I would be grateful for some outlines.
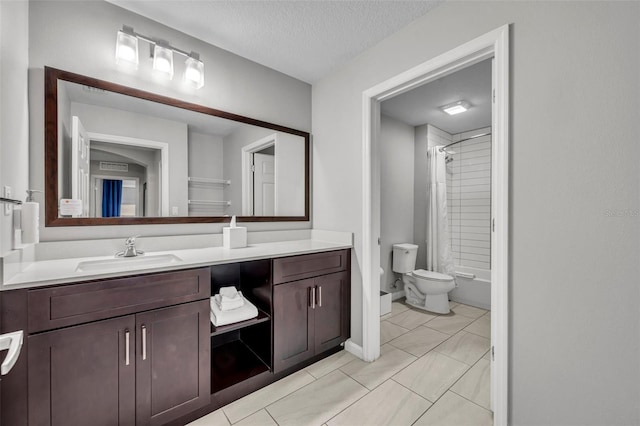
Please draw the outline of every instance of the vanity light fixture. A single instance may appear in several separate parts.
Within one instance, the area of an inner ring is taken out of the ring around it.
[[[199,58],[199,54],[195,52],[191,52],[185,63],[186,66],[184,76],[184,82],[198,89],[204,86],[204,66],[203,62]]]
[[[124,26],[122,30],[117,32],[116,55],[116,63],[129,65],[135,67],[137,70],[138,64],[138,39],[135,34],[132,27]]]
[[[156,73],[171,80],[173,77],[174,72],[173,65],[173,52],[168,45],[163,45],[164,43],[159,42],[153,46],[153,68]]]
[[[204,87],[204,64],[200,59],[199,54],[193,51],[189,53],[177,48],[162,40],[152,38],[135,32],[132,27],[123,25],[123,29],[117,32],[116,54],[116,63],[132,65],[137,69],[138,63],[138,40],[144,41],[150,44],[153,61],[153,67],[154,73],[161,75],[171,80],[174,74],[174,54],[178,54],[186,57],[184,76],[184,82],[188,85],[197,89]]]
[[[466,101],[462,100],[440,107],[442,111],[450,115],[455,115],[466,111],[472,106]]]

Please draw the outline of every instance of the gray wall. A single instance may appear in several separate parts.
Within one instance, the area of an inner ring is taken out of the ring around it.
[[[640,46],[640,2],[447,2],[385,40],[313,86],[314,173],[314,227],[355,232],[352,284],[352,334],[357,344],[362,341],[361,299],[362,101],[362,91],[504,24],[511,24],[510,168],[510,350],[510,425],[640,425],[640,309],[639,277],[640,242],[638,161]]]
[[[49,66],[78,73],[199,104],[306,131],[311,130],[311,89],[310,85],[188,36],[182,33],[103,1],[77,2],[79,1],[29,1],[29,78],[30,148],[29,171],[30,185],[38,190],[44,188],[43,161],[44,120],[43,101],[43,66]],[[118,69],[114,59],[116,33],[124,24],[133,26],[137,32],[167,40],[179,48],[198,51],[205,64],[205,86],[199,90],[185,88],[180,82],[181,62],[176,60],[176,74],[172,82],[159,82],[151,77],[151,62],[144,59],[148,44],[140,42],[140,66],[137,72]],[[41,228],[40,237],[42,241],[126,236],[138,233],[146,236],[221,232],[222,224],[186,224],[107,227]],[[249,224],[250,230],[310,228],[310,222],[262,223]],[[22,169],[27,168],[26,156],[19,164]],[[288,102],[274,102],[285,94]],[[22,22],[16,34],[22,33],[26,25]],[[19,39],[21,44],[26,38],[12,36],[10,40]]]
[[[26,197],[25,191],[28,187],[29,129],[28,102],[28,81],[27,77],[29,40],[28,27],[28,4],[24,2],[0,1],[0,192],[5,185],[12,186],[14,198],[24,201]],[[4,205],[0,204],[0,256],[12,249],[12,215],[4,216]],[[42,200],[41,196],[36,196],[36,200]]]
[[[381,277],[381,290],[392,291],[391,286],[400,275],[393,272],[392,267],[392,245],[399,243],[413,243],[414,215],[413,201],[414,197],[414,127],[383,115],[381,121],[380,149],[381,153],[381,185],[380,192],[381,210],[380,214],[381,230],[380,260],[384,273]],[[403,290],[401,283],[395,291]]]

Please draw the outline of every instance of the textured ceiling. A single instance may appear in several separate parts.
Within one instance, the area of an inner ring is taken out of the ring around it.
[[[165,0],[161,1],[139,0],[107,0],[112,3],[246,58],[306,82],[313,83],[370,47],[436,7],[441,1],[413,1],[393,0],[341,1],[313,0],[283,1],[243,1]]]
[[[452,134],[473,130],[491,125],[491,58],[446,76],[385,101],[381,105],[382,113],[412,126],[418,126],[428,123]],[[463,113],[451,116],[441,111],[440,107],[461,100],[467,100],[473,107]]]

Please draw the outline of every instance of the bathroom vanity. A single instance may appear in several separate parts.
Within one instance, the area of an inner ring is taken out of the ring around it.
[[[212,263],[195,267],[176,266],[170,271],[134,274],[17,289],[2,292],[2,327],[24,328],[26,337],[22,355],[12,372],[2,380],[2,425],[83,425],[87,424],[146,425],[184,424],[287,375],[340,349],[350,332],[350,248],[292,255],[277,255],[262,258]],[[210,296],[233,284],[259,309],[258,318],[219,327],[210,323]]]
[[[221,234],[177,235],[147,238],[144,244],[157,245],[140,257],[114,258],[114,240],[49,241],[4,255],[0,260],[0,333],[24,330],[22,352],[12,370],[0,382],[1,426],[144,425],[183,425],[340,350],[350,334],[350,284],[351,234],[332,240],[329,231],[295,229],[250,235],[247,248],[223,249]],[[306,132],[75,73],[44,67],[44,223],[46,228],[135,225],[226,223],[235,214],[241,222],[308,222],[310,218],[310,134]],[[210,322],[210,297],[226,286],[235,286],[258,310],[257,318],[217,327]],[[274,193],[260,196],[254,173],[259,162],[274,165],[262,169],[274,175]],[[108,180],[130,185],[131,200],[114,204],[102,195],[115,191]],[[64,209],[70,200],[82,209]]]

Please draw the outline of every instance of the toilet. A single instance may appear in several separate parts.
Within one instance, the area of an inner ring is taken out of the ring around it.
[[[456,285],[453,277],[446,274],[420,269],[414,270],[416,261],[418,246],[414,244],[405,244],[393,244],[393,271],[402,274],[406,299],[406,303],[416,308],[440,314],[446,314],[450,312],[448,294]]]

